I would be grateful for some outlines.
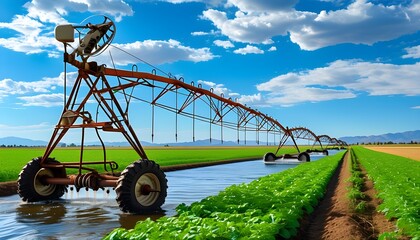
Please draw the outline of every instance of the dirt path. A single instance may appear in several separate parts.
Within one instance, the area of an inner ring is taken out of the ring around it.
[[[365,200],[367,208],[363,213],[356,213],[347,195],[350,183],[347,181],[351,176],[351,164],[350,153],[348,152],[338,167],[329,184],[324,199],[320,202],[319,206],[304,224],[303,230],[296,239],[335,240],[339,239],[344,240],[350,239],[354,240],[369,239],[377,239],[379,234],[385,232],[391,232],[395,230],[395,224],[387,220],[384,215],[376,211],[376,210],[381,201],[376,198],[377,193],[372,182],[366,177],[366,173],[363,170],[365,182],[363,193],[367,196]]]
[[[17,182],[15,181],[12,181],[8,182],[0,182],[0,197],[14,195],[12,194],[17,194]]]
[[[366,239],[357,222],[352,217],[352,212],[349,207],[350,205],[349,201],[346,195],[349,182],[345,181],[350,177],[350,163],[349,159],[350,155],[348,152],[338,167],[336,172],[333,176],[328,186],[326,194],[323,200],[321,201],[319,206],[311,216],[302,236],[297,237],[300,239],[315,239],[313,240],[321,239],[330,240],[345,239]]]

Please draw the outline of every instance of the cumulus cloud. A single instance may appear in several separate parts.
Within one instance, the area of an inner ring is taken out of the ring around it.
[[[297,44],[304,50],[313,50],[342,43],[369,44],[394,39],[406,34],[410,34],[420,30],[420,5],[415,1],[409,5],[389,5],[371,3],[364,0],[357,0],[344,8],[332,11],[322,11],[318,13],[306,11],[299,11],[293,8],[295,1],[286,1],[285,5],[280,1],[249,1],[229,0],[229,6],[239,8],[234,17],[228,17],[227,12],[214,9],[209,9],[203,12],[203,18],[211,21],[216,28],[220,30],[222,34],[237,42],[260,44],[272,43],[272,37],[290,35],[291,41]],[[271,11],[269,7],[277,7],[278,11]],[[280,9],[288,9],[286,12]]]
[[[255,93],[257,94],[247,95],[242,95],[238,98],[238,102],[245,105],[249,105],[255,107],[267,107],[269,106],[266,101],[266,100],[261,93]]]
[[[225,97],[235,97],[239,96],[239,94],[231,91],[231,90],[225,87],[224,84],[219,84],[209,81],[200,80],[199,79],[198,84],[204,85],[202,86],[207,87],[214,93],[218,95],[222,95]]]
[[[18,52],[22,52],[28,54],[33,54],[45,52],[51,57],[59,57],[59,52],[63,50],[62,44],[55,40],[53,36],[53,30],[56,25],[68,23],[64,17],[68,15],[72,12],[89,12],[108,15],[113,17],[116,21],[120,21],[125,16],[129,16],[133,15],[133,11],[129,5],[122,0],[109,0],[105,1],[97,0],[86,0],[82,1],[66,0],[59,1],[39,0],[33,0],[24,4],[27,11],[27,15],[15,15],[11,22],[0,22],[0,28],[10,29],[16,32],[16,35],[5,38],[0,38],[0,46]]]
[[[13,95],[23,95],[33,93],[49,93],[52,91],[54,91],[57,86],[64,87],[64,73],[62,72],[59,76],[50,78],[51,77],[45,77],[38,81],[27,82],[23,81],[17,81],[10,79],[6,79],[0,80],[0,100],[6,97]],[[67,75],[67,86],[71,86],[74,82],[77,76],[77,72],[68,72]]]
[[[122,44],[113,44],[112,47],[107,49],[106,51],[111,51],[112,56],[114,63],[121,66],[138,63],[140,61],[133,57],[128,56],[125,52],[129,52],[130,54],[148,62],[152,64],[157,64],[170,63],[178,61],[190,61],[195,62],[208,61],[216,57],[216,56],[212,54],[209,48],[194,48],[182,45],[179,41],[170,39],[166,41],[162,40],[153,40],[137,41],[132,43]],[[109,59],[109,53],[106,52],[94,58],[92,58],[100,62],[110,64]]]
[[[262,54],[265,52],[257,47],[249,45],[246,46],[246,47],[234,50],[234,53],[239,54],[245,55],[248,54]]]
[[[191,35],[194,36],[210,36],[219,35],[220,33],[220,31],[218,31],[211,29],[213,30],[207,31],[209,32],[200,31],[192,32]]]
[[[33,96],[27,96],[17,97],[20,99],[24,101],[24,103],[20,103],[24,106],[36,106],[47,107],[62,106],[63,102],[63,94],[55,93],[51,94],[41,94]]]
[[[269,12],[282,11],[289,10],[293,7],[294,7],[298,0],[285,0],[281,1],[263,0],[250,0],[246,1],[240,0],[228,0],[227,2],[227,6],[234,6],[245,12]]]
[[[269,48],[268,51],[277,51],[277,48],[274,46],[273,46]]]
[[[27,2],[24,6],[28,11],[28,16],[32,18],[38,19],[43,22],[50,23],[58,24],[62,24],[68,22],[62,17],[67,15],[71,12],[89,12],[107,15],[113,17],[117,22],[121,21],[122,17],[127,16],[132,16],[134,12],[128,4],[122,0],[109,0],[105,1],[99,0],[90,0],[78,1],[66,0],[60,1],[38,0],[34,0]]]
[[[273,42],[271,38],[278,35],[286,35],[291,25],[297,25],[302,24],[307,21],[307,15],[311,15],[308,13],[301,13],[293,10],[285,12],[281,11],[261,14],[247,14],[239,11],[233,19],[229,19],[226,12],[213,9],[210,9],[203,12],[203,18],[212,21],[215,26],[219,29],[222,34],[234,41],[248,43],[260,43],[269,44]]]
[[[233,43],[231,41],[227,40],[226,41],[220,40],[215,40],[213,43],[217,46],[222,47],[226,49],[234,47]]]
[[[0,22],[0,28],[4,28],[13,30],[18,33],[13,37],[5,38],[0,38],[0,46],[10,49],[17,52],[23,52],[29,54],[39,53],[50,50],[54,51],[57,47],[61,47],[61,44],[51,37],[47,36],[43,33],[46,27],[44,24],[37,20],[31,18],[27,16],[20,15],[16,15],[10,23]]]
[[[420,95],[420,82],[416,81],[420,78],[420,63],[409,65],[398,65],[366,62],[354,60],[338,60],[325,67],[294,73],[289,73],[278,76],[264,83],[257,85],[257,89],[263,92],[267,92],[266,102],[271,105],[290,106],[298,103],[326,101],[336,99],[344,99],[357,97],[357,93],[364,92],[372,96],[389,95],[397,95],[415,96]]]
[[[312,50],[341,43],[372,44],[381,41],[391,40],[403,35],[413,33],[420,30],[420,13],[412,11],[408,8],[400,5],[386,6],[380,4],[376,5],[362,0],[357,0],[345,9],[334,11],[321,11],[315,19],[311,22],[309,26],[293,29],[290,32],[291,40],[299,45],[303,49],[308,50]]]
[[[416,46],[408,48],[405,49],[407,53],[408,54],[406,54],[401,57],[406,58],[420,58],[420,45],[419,45],[417,46]]]
[[[195,2],[203,3],[210,6],[216,6],[220,5],[226,1],[224,0],[159,0],[159,1],[171,3],[176,4],[186,3]],[[148,2],[152,2],[155,0],[141,0],[139,1]]]

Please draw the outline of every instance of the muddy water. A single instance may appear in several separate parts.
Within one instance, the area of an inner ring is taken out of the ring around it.
[[[96,191],[69,191],[60,201],[27,204],[21,201],[17,195],[0,198],[0,239],[99,239],[116,227],[133,228],[136,222],[143,220],[148,217],[155,219],[165,215],[172,216],[176,214],[175,207],[182,203],[190,204],[211,195],[214,195],[228,186],[251,181],[260,177],[294,167],[296,165],[264,165],[261,160],[251,161],[169,172],[166,173],[168,181],[168,195],[165,203],[162,207],[163,211],[159,214],[149,215],[135,215],[125,214],[120,211],[115,200],[115,192],[111,189]],[[314,161],[322,156],[311,156]]]

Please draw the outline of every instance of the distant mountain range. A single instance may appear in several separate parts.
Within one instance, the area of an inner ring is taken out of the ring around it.
[[[192,142],[163,143],[157,144],[159,143],[152,143],[144,141],[140,141],[143,146],[166,146],[164,145],[173,146],[237,146],[239,143],[232,141],[223,141],[216,139],[211,140],[207,139],[205,140],[199,140]],[[5,146],[45,146],[49,143],[46,141],[29,139],[17,137],[5,137],[0,139],[0,146],[4,145]],[[104,144],[107,146],[123,147],[130,146],[128,142],[105,142]],[[102,144],[98,141],[96,142],[87,142],[86,145],[89,146],[99,146]],[[247,145],[258,145],[256,141],[247,141]],[[266,145],[266,142],[260,142],[259,145]],[[242,140],[240,145],[245,145]],[[60,143],[59,146],[63,144],[64,143]],[[68,146],[71,143],[67,143]]]
[[[3,137],[5,138],[0,138],[0,145],[4,145],[8,146],[12,145],[21,146],[45,146],[49,143],[48,142],[40,140],[35,140],[23,138],[15,137]]]
[[[410,131],[398,133],[389,133],[380,135],[362,136],[351,136],[339,138],[349,144],[364,143],[386,142],[401,143],[409,143],[412,141],[420,143],[420,129],[415,131]],[[173,146],[236,146],[239,144],[235,141],[223,141],[216,139],[209,140],[208,138],[204,140],[199,140],[192,142],[186,142],[170,143],[162,144],[152,143],[144,141],[141,142],[143,146],[166,146],[164,145]],[[15,137],[5,137],[0,139],[0,146],[3,145],[8,146],[12,145],[21,146],[45,146],[49,143],[47,141],[39,140],[35,140],[23,138]],[[128,142],[105,142],[105,146],[129,146]],[[266,142],[260,142],[259,144],[255,141],[247,141],[246,145],[266,145]],[[87,142],[86,145],[101,145],[100,142]],[[245,145],[242,140],[239,145]]]
[[[362,136],[343,137],[339,139],[349,144],[364,143],[386,142],[401,143],[410,143],[411,141],[415,142],[420,143],[420,130],[415,130],[417,131],[410,131],[398,133],[389,133],[380,135]]]

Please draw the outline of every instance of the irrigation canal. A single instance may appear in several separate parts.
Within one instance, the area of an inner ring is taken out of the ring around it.
[[[26,239],[30,240],[37,239],[99,239],[116,227],[133,228],[136,222],[149,217],[155,219],[165,215],[172,216],[176,214],[175,207],[181,203],[190,204],[211,195],[215,195],[220,191],[230,185],[249,182],[263,176],[273,173],[283,171],[297,165],[264,165],[261,160],[251,161],[227,164],[170,172],[166,173],[168,181],[168,194],[161,214],[149,215],[135,215],[125,214],[120,211],[115,198],[115,193],[111,188],[108,192],[101,190],[96,192],[80,190],[79,192],[71,191],[65,194],[62,200],[46,203],[23,203],[17,195],[6,197],[0,197],[0,239]],[[324,156],[311,155],[311,159],[316,160]],[[329,153],[334,154],[335,150]]]

